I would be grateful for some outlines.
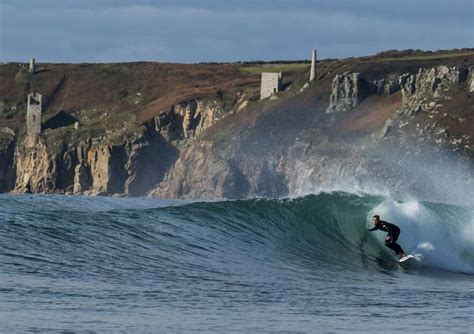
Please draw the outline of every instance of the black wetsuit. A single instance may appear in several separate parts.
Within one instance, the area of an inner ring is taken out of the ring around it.
[[[371,229],[368,230],[370,231],[381,230],[387,232],[388,236],[392,237],[392,242],[387,242],[389,241],[385,240],[385,245],[393,250],[398,254],[403,254],[405,253],[399,244],[396,243],[400,233],[400,228],[397,226],[388,222],[380,220],[378,225]]]

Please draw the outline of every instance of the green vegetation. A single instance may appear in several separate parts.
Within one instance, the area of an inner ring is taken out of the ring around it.
[[[260,74],[263,72],[287,72],[296,71],[310,66],[310,63],[302,63],[286,63],[278,64],[268,63],[257,65],[249,65],[251,66],[244,65],[240,65],[240,71],[244,73],[256,74]]]
[[[23,87],[29,85],[30,81],[32,78],[32,74],[25,70],[26,69],[21,69],[16,73],[15,78],[15,82],[18,86]]]
[[[43,130],[43,137],[45,138],[47,145],[51,152],[55,154],[60,153],[64,145],[69,144],[77,145],[80,142],[84,142],[89,139],[100,138],[101,143],[106,144],[118,144],[122,142],[124,137],[130,137],[143,131],[141,125],[137,122],[134,114],[118,107],[97,106],[77,111],[73,116],[78,119],[80,125],[77,131],[72,124],[55,128],[50,128]],[[58,110],[50,110],[44,116],[44,120],[47,121],[58,114]]]
[[[408,61],[427,60],[431,60],[442,59],[459,57],[468,56],[473,56],[474,52],[464,52],[460,53],[454,53],[434,54],[412,55],[403,56],[401,57],[397,57],[381,58],[380,61],[386,61],[390,62],[395,61]]]

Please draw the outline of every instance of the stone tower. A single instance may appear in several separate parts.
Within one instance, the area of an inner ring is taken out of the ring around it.
[[[35,72],[35,58],[31,58],[30,61],[29,68],[29,72],[34,74]]]
[[[261,84],[260,99],[263,99],[268,97],[279,91],[280,91],[282,82],[282,73],[262,72],[261,77]]]
[[[312,52],[312,59],[311,66],[310,79],[309,81],[311,82],[315,80],[316,78],[316,72],[317,74],[316,67],[317,57],[317,53],[316,49],[313,49]]]
[[[41,126],[42,104],[42,95],[37,93],[35,94],[28,94],[27,102],[27,106],[26,125],[27,135],[29,138],[36,139],[41,132]]]

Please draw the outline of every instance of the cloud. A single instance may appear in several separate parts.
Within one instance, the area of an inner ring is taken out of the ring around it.
[[[396,3],[372,0],[306,1],[299,0],[287,1],[280,0],[268,1],[230,0],[226,1],[206,0],[198,1],[104,0],[100,1],[44,0],[40,1],[2,0],[0,61],[23,61],[34,56],[40,61],[65,62],[101,62],[149,60],[182,62],[293,59],[309,58],[311,49],[316,46],[321,57],[343,57],[369,54],[388,49],[404,48],[438,49],[472,46],[473,26],[472,17],[473,5],[471,1],[452,0],[448,5],[443,1],[414,1],[400,0]]]

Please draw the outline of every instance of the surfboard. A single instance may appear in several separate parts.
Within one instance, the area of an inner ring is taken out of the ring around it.
[[[400,263],[404,263],[408,261],[413,258],[415,257],[412,255],[407,255],[405,256],[398,261]]]

